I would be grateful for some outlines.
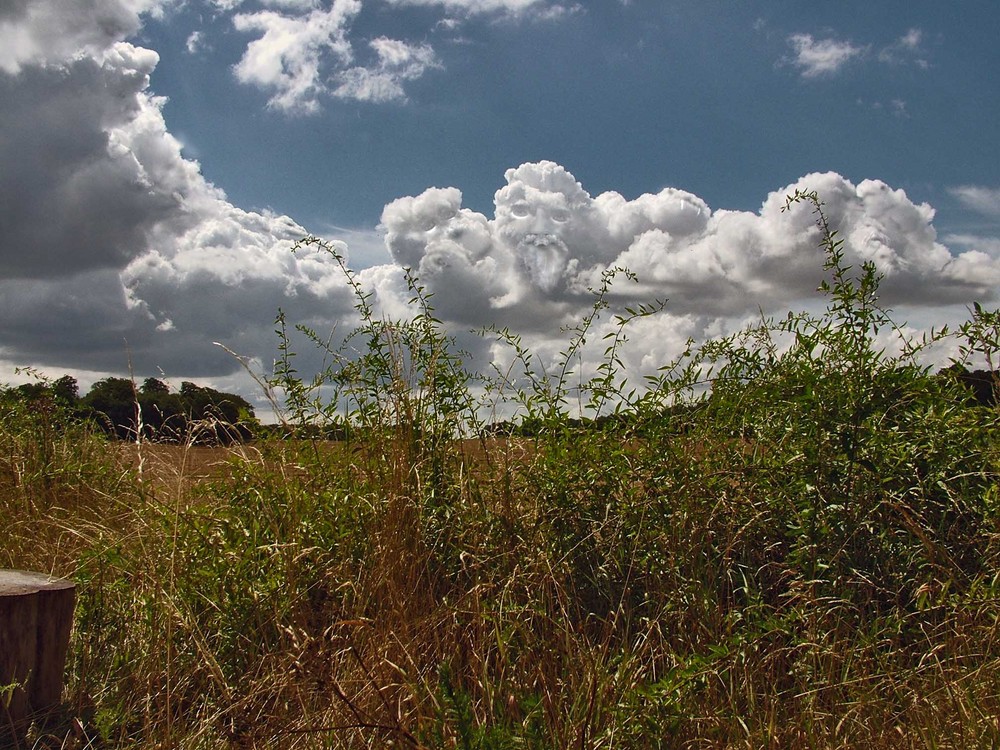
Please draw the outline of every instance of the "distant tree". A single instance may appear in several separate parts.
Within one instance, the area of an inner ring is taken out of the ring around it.
[[[40,401],[45,400],[51,397],[51,388],[44,382],[32,382],[19,385],[13,389],[14,395],[22,401]]]
[[[141,414],[142,434],[146,439],[168,441],[197,440],[201,442],[230,442],[249,439],[257,423],[252,405],[240,396],[200,386],[188,381],[183,382],[179,392],[173,394],[163,381],[151,377],[144,380],[138,390],[131,379],[111,377],[96,382],[91,389],[79,402],[81,409],[109,433],[120,439],[135,439]]]
[[[189,381],[185,381],[181,384],[180,395],[190,420],[216,426],[206,434],[212,439],[224,442],[250,439],[251,429],[257,422],[252,405],[245,399],[235,394],[223,392],[207,387],[199,386]]]
[[[88,393],[80,400],[81,404],[98,423],[102,428],[120,439],[134,438],[136,433],[137,397],[133,382],[127,378],[110,377],[95,382]]]
[[[153,391],[140,393],[139,400],[143,420],[144,434],[151,439],[165,441],[179,441],[184,439],[188,420],[182,398],[177,394]]]
[[[50,386],[45,381],[27,383],[0,389],[0,414],[18,414],[27,416],[31,419],[47,420],[55,410],[55,404]]]
[[[77,380],[73,377],[67,374],[59,378],[52,383],[51,390],[56,402],[63,406],[71,408],[75,408],[79,399],[79,389]]]
[[[978,369],[964,374],[959,378],[972,393],[974,398],[979,405],[986,406],[995,406],[998,401],[998,385],[1000,385],[1000,372]]]
[[[140,388],[140,393],[149,395],[154,394],[165,394],[169,393],[169,386],[161,380],[151,377],[149,377],[144,380],[142,385]]]
[[[992,371],[979,369],[970,371],[960,364],[955,364],[942,370],[940,375],[954,379],[967,390],[969,401],[984,406],[993,406],[997,405],[1000,392],[1000,371]]]

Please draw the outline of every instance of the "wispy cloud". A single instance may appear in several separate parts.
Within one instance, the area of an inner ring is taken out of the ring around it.
[[[956,198],[967,208],[988,217],[1000,217],[1000,188],[992,188],[981,186],[967,185],[950,188],[948,192]]]
[[[799,69],[803,78],[816,78],[835,74],[851,62],[860,58],[867,54],[869,47],[856,45],[849,41],[830,38],[816,40],[811,34],[799,33],[790,36],[787,41],[795,50],[790,62]]]
[[[994,258],[1000,258],[1000,237],[965,233],[955,233],[945,235],[943,239],[950,247],[978,251]]]
[[[575,3],[568,4],[554,3],[549,0],[388,0],[392,5],[407,6],[440,7],[457,16],[471,16],[489,14],[496,14],[518,18],[530,18],[536,20],[550,20],[557,19],[580,9],[580,6]]]
[[[188,37],[186,41],[186,49],[189,54],[195,54],[205,47],[205,42],[201,31],[193,31]]]
[[[878,56],[880,62],[892,65],[904,65],[911,64],[925,69],[930,66],[923,49],[924,32],[917,28],[912,28],[904,35],[891,44],[881,49]]]
[[[852,62],[873,61],[892,66],[912,65],[924,69],[931,67],[924,49],[925,33],[919,28],[912,28],[892,42],[880,48],[877,54],[872,56],[873,44],[857,44],[851,41],[833,37],[817,38],[808,33],[796,33],[787,37],[787,41],[794,51],[793,55],[782,58],[781,63],[790,64],[799,69],[802,78],[817,78],[836,75]],[[896,107],[896,113],[903,115]]]
[[[377,56],[377,63],[370,67],[354,67],[340,73],[338,77],[341,83],[332,93],[337,97],[378,103],[405,100],[406,96],[403,87],[403,82],[420,78],[428,69],[441,67],[432,48],[428,44],[412,45],[399,40],[380,37],[368,43]]]

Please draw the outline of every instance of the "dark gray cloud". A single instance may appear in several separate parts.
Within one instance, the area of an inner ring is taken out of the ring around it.
[[[142,340],[143,317],[127,314],[123,290],[117,274],[112,271],[88,271],[71,278],[52,279],[8,280],[0,281],[0,339],[6,359],[13,359],[18,364],[70,366],[79,368],[100,370],[113,369],[116,364],[123,370],[127,367],[126,340]]]
[[[73,274],[97,268],[119,268],[146,249],[148,228],[180,210],[180,202],[167,185],[155,184],[132,152],[122,144],[116,131],[138,118],[143,104],[140,95],[157,60],[156,54],[121,44],[118,53],[102,63],[85,57],[66,65],[24,68],[17,76],[0,76],[0,163],[4,164],[0,174],[0,233],[3,237],[0,270],[5,277],[41,278]]]
[[[239,210],[201,174],[199,164],[182,156],[179,142],[168,131],[161,112],[163,102],[147,89],[159,55],[119,39],[138,28],[138,13],[158,7],[154,2],[67,2],[58,5],[81,26],[81,38],[46,51],[34,43],[48,33],[38,25],[57,8],[52,3],[9,10],[0,37],[20,44],[17,66],[0,66],[0,264],[3,321],[0,325],[0,349],[6,363],[122,372],[130,360],[140,371],[207,375],[231,372],[239,367],[214,341],[248,354],[274,350],[273,319],[279,307],[287,310],[291,319],[312,322],[318,330],[333,326],[351,307],[346,283],[334,259],[320,252],[291,253],[294,243],[308,232],[287,216]]]

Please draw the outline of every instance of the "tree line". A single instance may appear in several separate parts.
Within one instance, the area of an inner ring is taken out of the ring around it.
[[[109,377],[96,381],[85,395],[80,396],[78,381],[68,374],[51,381],[45,379],[0,389],[0,404],[25,407],[40,413],[61,411],[81,420],[89,420],[110,437],[123,440],[145,439],[168,442],[230,443],[248,440],[255,435],[260,426],[251,403],[238,395],[184,381],[177,392],[159,378],[148,377],[139,384],[129,378]]]
[[[229,443],[246,441],[254,437],[285,435],[284,431],[260,423],[250,402],[238,395],[183,381],[176,392],[158,378],[148,377],[139,385],[130,378],[110,377],[96,381],[86,394],[80,395],[77,380],[68,374],[52,381],[41,379],[20,385],[0,388],[0,405],[21,405],[40,412],[58,409],[77,418],[90,421],[112,438],[124,440],[146,439],[163,442]],[[1000,392],[1000,370],[971,370],[956,364],[939,371],[938,377],[957,381],[964,386],[970,404],[996,406]],[[492,423],[486,430],[495,434],[536,435],[540,426],[535,419],[523,418],[519,420]],[[613,414],[594,420],[584,418],[568,419],[568,425],[584,429],[619,429],[630,419],[627,415]],[[335,440],[344,438],[347,425],[336,425],[324,429],[299,427],[295,436]],[[663,417],[684,422],[683,415],[672,413]],[[693,407],[685,405],[676,408],[682,412]]]

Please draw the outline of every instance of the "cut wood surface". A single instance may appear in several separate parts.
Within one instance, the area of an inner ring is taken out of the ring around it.
[[[31,718],[49,713],[59,705],[63,686],[63,677],[75,602],[75,584],[71,581],[39,573],[15,570],[0,570],[0,743],[5,733],[20,732]]]

